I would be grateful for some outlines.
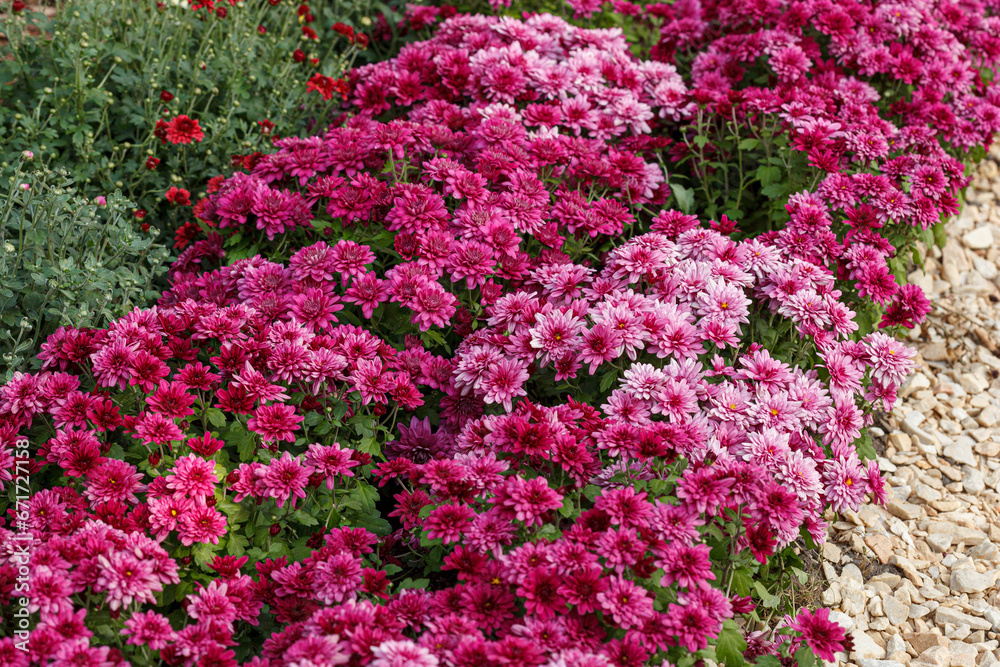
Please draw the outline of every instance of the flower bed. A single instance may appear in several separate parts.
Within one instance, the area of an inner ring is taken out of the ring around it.
[[[13,665],[37,663],[213,665],[674,665],[812,665],[851,645],[825,611],[800,610],[787,590],[807,577],[799,552],[825,540],[827,514],[885,498],[867,428],[875,411],[891,409],[913,352],[873,326],[919,321],[928,309],[918,290],[894,282],[887,269],[914,240],[906,216],[921,196],[947,212],[965,183],[961,163],[924,136],[867,156],[860,124],[880,128],[872,87],[835,70],[818,83],[779,74],[775,85],[712,98],[704,82],[747,34],[733,29],[707,47],[693,87],[684,67],[635,59],[619,31],[582,29],[541,14],[522,21],[458,15],[393,60],[359,69],[350,79],[355,114],[314,137],[281,139],[272,154],[246,156],[234,176],[214,179],[177,242],[188,246],[170,269],[171,285],[154,308],[135,310],[102,330],[62,327],[42,346],[40,373],[18,374],[0,389],[0,478],[23,474],[21,437],[29,437],[34,494],[0,542],[30,541],[32,592],[24,606],[38,621],[23,653],[16,634],[0,641],[0,654]],[[715,201],[709,180],[729,168],[709,131],[731,111],[735,132],[746,122],[759,136],[735,138],[748,202]],[[0,566],[0,592],[15,594],[19,571],[13,558]],[[772,30],[768,47],[806,43]],[[828,171],[796,162],[831,153]],[[761,207],[761,197],[779,201],[787,220]]]

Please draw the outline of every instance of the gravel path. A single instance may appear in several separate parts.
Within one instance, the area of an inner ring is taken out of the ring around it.
[[[858,513],[848,512],[831,526],[830,541],[822,548],[822,567],[828,583],[822,601],[836,611],[831,615],[854,634],[855,650],[839,662],[866,667],[936,666],[941,667],[1000,667],[1000,378],[1000,151],[995,150],[979,168],[968,191],[968,202],[960,217],[949,225],[947,247],[933,250],[925,270],[912,273],[909,280],[923,286],[935,308],[927,323],[910,333],[910,343],[920,351],[918,371],[900,394],[903,401],[875,434],[882,445],[879,462],[893,493],[886,507],[863,506]]]

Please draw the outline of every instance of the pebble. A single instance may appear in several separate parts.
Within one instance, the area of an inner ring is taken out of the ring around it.
[[[882,597],[882,604],[885,615],[891,625],[898,626],[908,620],[910,612],[909,606],[899,601],[893,597],[887,596]]]
[[[908,642],[917,654],[921,654],[929,648],[937,646],[942,646],[947,647],[951,641],[942,635],[934,633],[927,632],[925,633],[909,633],[903,635],[903,639]]]
[[[951,590],[958,593],[980,593],[992,588],[996,579],[995,575],[991,573],[979,573],[972,569],[964,568],[962,569],[953,569],[951,574],[950,585]]]
[[[961,612],[954,608],[950,607],[939,607],[936,611],[934,620],[937,625],[942,627],[946,624],[951,624],[956,626],[963,625],[967,625],[974,630],[988,630],[992,628],[992,624],[982,618],[978,618]]]
[[[854,645],[854,650],[851,655],[857,660],[864,659],[869,659],[882,660],[886,655],[886,650],[878,644],[865,632],[857,630],[853,633]]]
[[[931,534],[926,537],[926,543],[935,551],[941,553],[945,553],[950,547],[952,543],[952,536],[948,534],[940,533]]]
[[[984,474],[979,470],[966,465],[962,470],[962,483],[964,491],[969,494],[978,495],[985,491],[986,487]]]
[[[972,249],[986,249],[991,247],[993,243],[993,235],[990,227],[979,227],[974,230],[965,234],[962,238],[963,243],[968,247]]]
[[[893,499],[885,506],[889,512],[898,517],[905,520],[914,520],[922,516],[923,510],[917,505]]]
[[[978,466],[978,459],[973,451],[973,442],[964,440],[955,441],[951,444],[944,447],[944,455],[949,458],[961,464],[972,466]]]

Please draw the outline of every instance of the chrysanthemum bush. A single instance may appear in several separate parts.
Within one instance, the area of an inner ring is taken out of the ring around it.
[[[187,3],[143,0],[119,6],[90,1],[78,2],[48,18],[18,4],[0,19],[0,31],[11,41],[0,48],[0,174],[11,175],[21,150],[32,150],[40,164],[67,169],[82,189],[104,193],[120,190],[139,206],[134,216],[138,224],[170,232],[191,217],[188,198],[204,190],[207,180],[229,164],[233,155],[243,155],[269,145],[272,137],[302,133],[324,117],[342,96],[339,78],[367,43],[367,35],[339,22],[360,19],[368,9],[365,2],[324,3],[260,0]],[[167,193],[185,192],[186,196],[166,198]]]
[[[781,257],[758,242],[736,243],[717,232],[692,229],[693,219],[668,210],[657,217],[656,230],[615,249],[600,272],[563,260],[537,262],[522,286],[487,308],[488,327],[465,339],[453,360],[432,355],[414,340],[398,351],[362,329],[337,323],[341,311],[307,315],[296,307],[302,294],[364,317],[364,305],[345,298],[370,259],[348,271],[338,268],[335,249],[322,242],[295,252],[286,268],[255,256],[201,276],[196,299],[187,281],[152,310],[138,310],[102,331],[62,329],[43,346],[44,372],[17,376],[0,390],[0,418],[7,457],[20,433],[40,444],[32,475],[47,488],[33,495],[22,527],[33,535],[31,610],[39,618],[25,656],[6,638],[2,647],[11,660],[148,661],[155,650],[168,664],[231,663],[264,649],[250,664],[371,662],[375,664],[685,664],[711,655],[732,665],[747,657],[796,653],[803,641],[826,659],[846,646],[842,631],[830,621],[784,618],[792,606],[753,588],[781,583],[761,565],[801,535],[824,539],[823,512],[883,497],[877,469],[863,464],[853,448],[873,401],[888,401],[908,370],[911,351],[878,332],[852,342],[852,314],[832,290],[832,276],[813,264]],[[764,320],[807,335],[793,346],[816,347],[824,361],[823,373],[782,362],[742,338],[741,326]],[[551,391],[553,371],[558,381],[578,382],[583,400],[560,398]],[[752,635],[734,619],[766,621],[783,632]],[[4,591],[13,592],[17,569],[3,565]]]
[[[880,7],[790,2],[745,10],[742,2],[633,5],[614,2],[612,9],[628,24],[639,23],[662,34],[646,62],[630,55],[620,30],[584,31],[551,17],[537,16],[522,22],[507,17],[461,16],[445,20],[427,41],[407,45],[396,59],[358,69],[352,76],[352,101],[361,113],[390,113],[418,119],[458,106],[473,126],[479,119],[469,111],[490,103],[512,104],[523,116],[526,130],[602,138],[633,133],[643,138],[635,145],[658,152],[670,173],[670,191],[681,209],[715,219],[724,214],[740,223],[740,235],[765,235],[802,258],[823,256],[845,288],[864,328],[909,324],[910,296],[900,291],[918,239],[927,245],[942,239],[941,221],[957,212],[965,185],[964,164],[976,160],[998,127],[997,94],[992,82],[1000,39],[989,2],[938,11],[930,5],[895,3]],[[411,9],[411,21],[425,26],[453,12],[428,7]],[[788,207],[790,195],[807,193],[806,206]],[[577,7],[580,19],[600,8]]]

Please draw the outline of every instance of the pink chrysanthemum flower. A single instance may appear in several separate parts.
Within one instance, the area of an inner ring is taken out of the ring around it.
[[[560,310],[552,312],[546,315],[536,314],[536,324],[531,329],[530,345],[539,351],[539,357],[546,359],[554,359],[566,352],[576,350],[580,342],[580,333],[584,326],[584,322],[574,314]]]
[[[424,522],[424,527],[428,532],[429,539],[441,538],[445,545],[459,540],[468,526],[469,522],[475,515],[472,509],[466,505],[454,505],[448,504],[434,508]]]
[[[228,586],[226,582],[221,582],[217,579],[213,579],[208,586],[202,588],[196,593],[187,596],[186,610],[188,615],[200,623],[218,623],[225,626],[235,621],[238,615],[237,609],[227,594]]]
[[[264,490],[264,495],[276,499],[278,508],[282,508],[287,500],[291,499],[291,508],[295,506],[298,498],[306,498],[305,489],[309,480],[309,476],[313,471],[312,467],[302,465],[298,457],[294,458],[286,450],[280,458],[271,461],[261,479]]]
[[[215,471],[214,461],[206,460],[193,454],[179,458],[175,463],[172,472],[165,477],[167,488],[172,489],[176,492],[195,498],[212,495],[218,480]]]
[[[139,502],[135,493],[140,492],[146,488],[140,481],[143,476],[135,467],[120,460],[108,459],[101,466],[90,472],[87,479],[86,495],[93,506],[103,503],[116,501],[134,504]]]
[[[838,512],[848,508],[857,511],[868,489],[868,472],[863,469],[855,456],[840,458],[827,461],[823,476],[825,484],[825,494],[833,509]]]
[[[386,640],[377,646],[373,646],[371,650],[374,657],[371,667],[436,667],[440,664],[438,658],[432,654],[428,648],[419,645],[408,639],[401,640]]]
[[[342,449],[338,443],[334,443],[331,447],[317,444],[310,444],[304,456],[306,463],[325,477],[327,489],[333,489],[338,475],[346,477],[354,476],[351,468],[360,465],[359,461],[353,459],[351,450]]]
[[[155,604],[156,599],[153,593],[162,590],[162,583],[154,571],[154,561],[137,558],[133,553],[124,551],[112,551],[106,556],[102,554],[97,557],[98,566],[97,579],[93,589],[97,592],[106,592],[109,609],[116,610],[130,606],[135,600],[144,603]]]
[[[354,596],[361,586],[362,572],[359,559],[348,553],[334,554],[328,558],[317,563],[314,570],[314,579],[316,587],[316,597],[326,604],[341,602]]]
[[[501,403],[508,412],[512,409],[512,401],[515,397],[526,395],[525,383],[530,376],[524,363],[516,359],[507,358],[498,360],[487,367],[484,376],[479,382],[484,393],[484,399],[486,403]]]
[[[875,332],[868,335],[863,341],[865,350],[869,353],[873,376],[887,384],[901,385],[913,367],[912,359],[915,351],[899,341],[891,338],[880,332]]]
[[[128,636],[127,645],[146,646],[153,650],[159,650],[165,648],[174,639],[175,634],[168,620],[160,614],[154,611],[137,612],[124,622],[126,627],[122,629],[121,634]]]
[[[645,590],[634,583],[619,576],[615,576],[610,579],[609,587],[604,591],[598,593],[596,597],[602,609],[611,615],[615,623],[624,629],[640,626],[649,618],[654,615],[653,602]]]
[[[182,515],[180,520],[179,539],[183,545],[188,546],[197,543],[205,543],[218,544],[220,538],[226,534],[226,518],[213,507],[195,505],[190,511]]]
[[[802,635],[801,641],[805,642],[816,656],[828,662],[836,661],[835,653],[845,651],[848,644],[845,631],[843,627],[829,618],[829,609],[821,608],[812,613],[806,609],[801,610],[793,623],[789,624],[790,629],[794,630]]]
[[[296,414],[293,406],[282,404],[259,406],[248,421],[247,426],[250,430],[259,434],[264,441],[276,441],[281,440],[291,442],[295,441],[294,431],[298,429],[304,418]]]

